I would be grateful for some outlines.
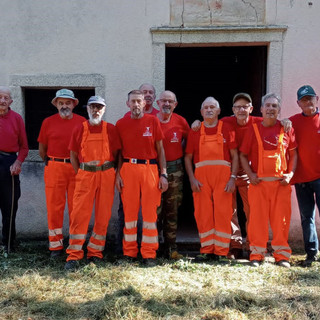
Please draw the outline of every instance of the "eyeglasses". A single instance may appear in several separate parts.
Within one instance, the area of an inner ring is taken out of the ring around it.
[[[100,110],[104,108],[104,106],[100,104],[90,104],[89,107],[91,110],[97,109]]]
[[[247,104],[247,105],[233,106],[233,108],[237,109],[235,110],[240,110],[242,108],[245,110],[249,109],[251,106],[251,104]]]
[[[161,99],[159,100],[163,103],[167,103],[168,102],[169,104],[173,104],[177,101],[174,100],[166,99]]]

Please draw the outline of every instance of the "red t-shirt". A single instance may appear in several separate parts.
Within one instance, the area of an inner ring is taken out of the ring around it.
[[[238,146],[240,146],[249,127],[250,128],[251,127],[253,123],[258,123],[262,121],[262,119],[261,117],[249,116],[249,119],[247,124],[243,126],[240,126],[237,122],[237,118],[234,116],[228,116],[230,117],[225,117],[221,119],[223,122],[228,123],[234,128],[236,135],[236,139]]]
[[[227,123],[223,123],[222,129],[222,133],[224,140],[224,160],[231,162],[231,158],[230,151],[232,149],[236,149],[237,145],[235,137],[235,132],[231,125]],[[199,151],[200,133],[200,129],[196,132],[190,129],[187,141],[187,146],[185,152],[187,154],[193,154],[193,162],[195,163],[199,162]],[[216,127],[210,128],[205,127],[205,133],[208,135],[212,135],[217,133],[217,125]]]
[[[121,149],[121,145],[120,140],[117,129],[113,124],[107,123],[107,131],[109,143],[110,157],[111,155],[110,161],[114,161],[115,159],[114,157],[119,149]],[[81,143],[84,129],[82,124],[74,128],[70,141],[69,146],[69,150],[78,153],[79,162],[83,162],[83,159],[81,155]],[[88,123],[89,133],[101,133],[102,129],[102,121],[100,125],[90,125],[89,120]]]
[[[133,119],[130,117],[124,117],[119,120],[116,124],[119,133],[122,146],[122,155],[124,158],[151,159],[157,158],[157,152],[155,144],[156,141],[164,140],[164,137],[160,126],[160,122],[158,118],[154,116],[148,114],[144,114],[143,118],[137,119]]]
[[[298,146],[298,159],[297,168],[295,173],[292,179],[292,183],[296,183],[309,182],[320,178],[320,117],[318,112],[313,116],[305,116],[302,114],[297,114],[291,117],[292,124],[295,131],[296,139]]]
[[[52,157],[63,158],[70,158],[70,153],[68,148],[71,136],[74,128],[85,121],[87,120],[83,117],[73,113],[72,119],[62,119],[58,113],[45,119],[42,124],[38,138],[38,142],[43,144],[47,146],[47,155]]]
[[[240,150],[244,154],[248,155],[248,159],[251,163],[251,168],[253,172],[257,172],[258,166],[258,145],[256,137],[253,126],[251,126],[248,130],[241,145]],[[280,132],[282,125],[278,119],[276,123],[273,127],[264,127],[261,122],[257,124],[258,129],[260,134],[263,145],[264,150],[274,150],[278,148],[278,141]],[[289,133],[284,133],[283,143],[285,151],[295,149],[297,145],[295,138],[294,130],[292,128]]]
[[[160,123],[162,131],[164,135],[163,145],[165,151],[166,161],[173,161],[178,159],[182,157],[183,153],[182,140],[186,140],[189,132],[190,128],[185,118],[175,113],[173,113],[168,123]]]
[[[160,111],[158,110],[157,109],[153,107],[152,111],[150,112],[152,113],[144,113],[146,114],[155,116]],[[131,111],[129,111],[123,116],[126,117],[131,116]]]
[[[27,140],[24,123],[22,117],[17,113],[13,111],[9,107],[8,113],[0,116],[0,151],[9,153],[18,152],[18,156],[17,159],[22,162],[24,161],[28,153],[28,145]]]

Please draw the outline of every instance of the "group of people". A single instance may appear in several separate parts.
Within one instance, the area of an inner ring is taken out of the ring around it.
[[[171,259],[181,259],[176,242],[178,210],[181,203],[184,169],[188,175],[193,194],[195,215],[201,247],[195,262],[218,261],[221,257],[240,258],[243,246],[237,216],[236,193],[240,193],[247,222],[247,242],[245,246],[250,254],[249,258],[252,266],[259,266],[266,255],[270,224],[273,236],[271,243],[276,264],[283,267],[290,267],[289,261],[291,253],[288,238],[291,215],[291,183],[295,186],[301,217],[306,256],[303,265],[309,267],[317,259],[318,241],[315,223],[315,202],[320,207],[320,170],[317,165],[320,158],[320,122],[317,104],[319,99],[312,87],[308,85],[302,86],[297,93],[297,103],[303,112],[280,122],[278,116],[281,109],[281,99],[275,94],[271,93],[262,97],[261,108],[262,117],[250,116],[253,110],[252,99],[248,93],[238,93],[233,98],[233,115],[219,119],[221,109],[218,100],[208,96],[203,102],[200,109],[203,121],[196,121],[190,128],[186,120],[174,112],[178,102],[174,93],[167,90],[161,93],[157,102],[159,110],[153,107],[156,96],[155,88],[150,84],[142,84],[139,89],[130,91],[126,103],[130,110],[114,125],[101,120],[107,107],[105,100],[99,96],[91,96],[87,104],[88,120],[72,112],[79,102],[72,91],[67,89],[58,90],[52,102],[59,112],[43,121],[38,139],[40,156],[46,164],[44,175],[48,220],[50,257],[54,259],[63,254],[63,219],[65,204],[68,203],[69,221],[69,245],[66,251],[67,255],[66,270],[75,270],[84,256],[83,246],[86,240],[93,206],[95,210],[93,229],[87,244],[87,262],[99,263],[102,259],[114,196],[115,186],[120,194],[119,217],[121,245],[124,258],[129,261],[136,260],[140,251],[143,263],[148,266],[154,266],[159,245],[158,234],[163,233],[165,255]],[[0,167],[2,196],[0,202],[3,219],[3,244],[8,250],[15,240],[15,217],[20,190],[18,174],[28,151],[24,126],[21,117],[9,108],[12,101],[9,88],[0,87],[0,135],[7,138],[0,140]]]

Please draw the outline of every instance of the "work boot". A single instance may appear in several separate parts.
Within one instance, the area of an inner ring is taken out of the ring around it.
[[[175,251],[170,252],[169,255],[169,259],[174,260],[179,260],[183,258],[183,255],[179,253],[179,252],[175,250]]]
[[[79,265],[79,261],[77,260],[70,260],[66,262],[64,269],[67,271],[76,271],[74,270],[78,269]]]
[[[261,261],[259,260],[252,260],[251,262],[250,260],[250,265],[253,267],[259,267],[261,265]]]
[[[307,256],[305,260],[303,261],[302,262],[302,267],[311,267],[313,262],[317,261],[316,256]]]
[[[51,251],[50,255],[50,259],[55,259],[61,256],[63,252],[63,250],[53,250],[55,251]]]
[[[277,262],[276,261],[276,265],[281,267],[290,268],[290,264],[289,261],[285,260],[281,260]]]
[[[92,256],[88,258],[87,259],[87,263],[90,264],[98,265],[102,263],[102,258],[96,256]]]
[[[143,265],[145,265],[147,267],[155,267],[156,265],[156,259],[150,258],[144,258],[142,261]]]
[[[208,254],[210,253],[207,253],[203,254],[197,255],[193,261],[196,263],[201,263],[213,261],[219,261],[219,256],[216,255],[212,253]]]

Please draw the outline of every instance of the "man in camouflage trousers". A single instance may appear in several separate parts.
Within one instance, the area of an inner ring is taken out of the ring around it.
[[[168,185],[168,190],[162,194],[161,204],[158,210],[158,230],[159,234],[163,231],[165,255],[170,259],[178,260],[182,258],[182,255],[178,253],[176,239],[178,216],[178,209],[182,201],[183,177],[184,172],[183,171],[182,161],[183,153],[183,147],[189,132],[189,126],[186,120],[182,117],[173,112],[177,104],[176,95],[170,91],[165,91],[160,94],[159,100],[156,101],[161,111],[157,115],[160,121],[162,130],[165,137],[163,144],[167,163]]]

